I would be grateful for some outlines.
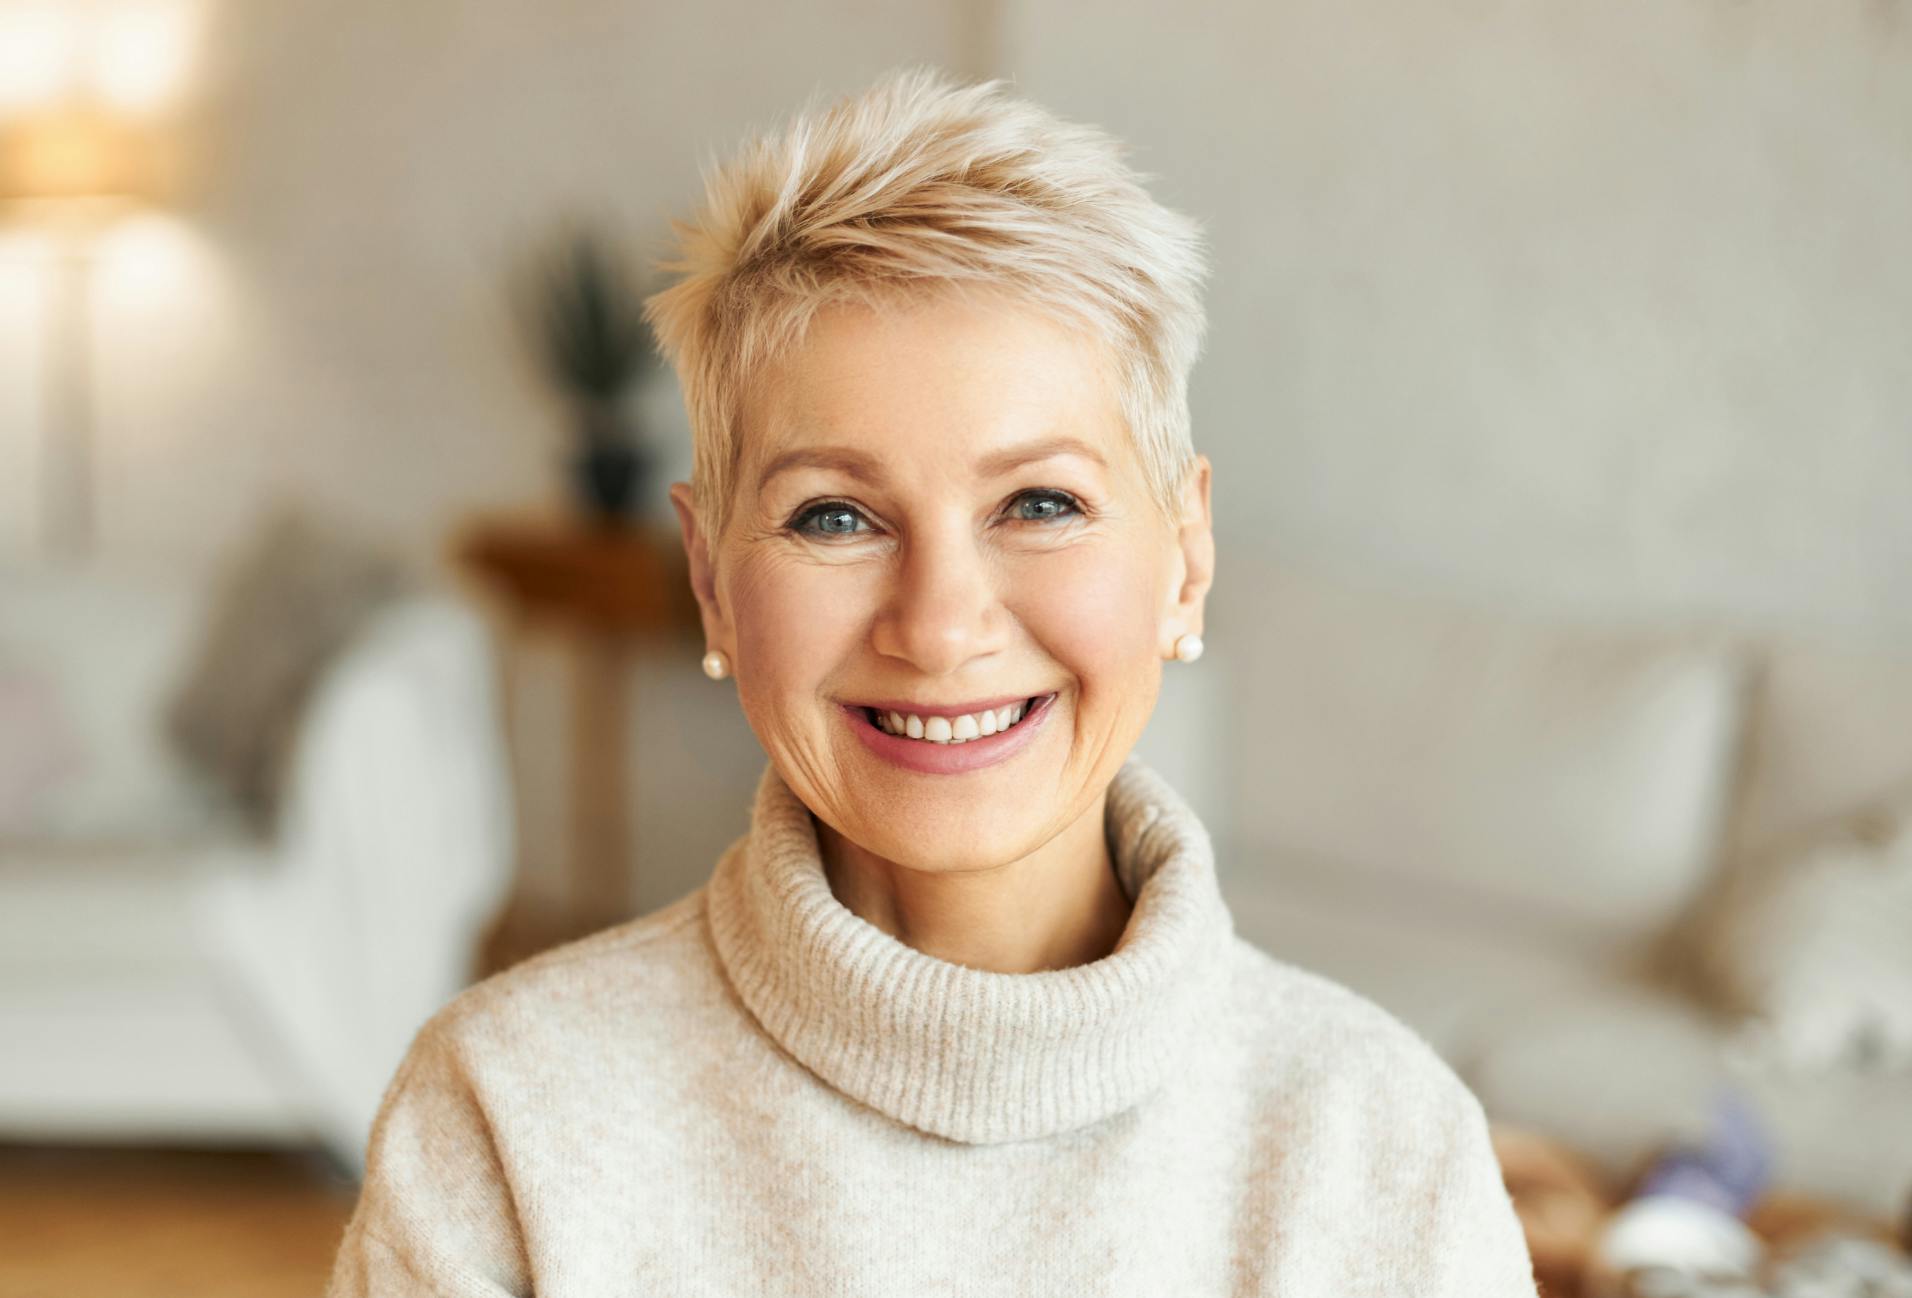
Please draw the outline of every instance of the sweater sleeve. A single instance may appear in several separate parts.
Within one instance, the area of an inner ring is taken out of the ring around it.
[[[513,1199],[489,1121],[459,1046],[442,1014],[419,1032],[382,1100],[368,1144],[365,1179],[334,1263],[325,1298],[498,1298],[530,1294],[529,1267]]]
[[[1477,1099],[1458,1079],[1447,1074],[1451,1101],[1445,1105],[1442,1129],[1428,1145],[1430,1160],[1420,1171],[1425,1196],[1420,1203],[1425,1215],[1417,1225],[1428,1260],[1426,1284],[1413,1292],[1449,1298],[1535,1298],[1537,1289],[1526,1241],[1493,1150],[1485,1115]]]

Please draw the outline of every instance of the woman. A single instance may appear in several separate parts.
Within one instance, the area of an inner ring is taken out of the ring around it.
[[[696,892],[657,912],[535,958],[465,992],[422,1028],[385,1097],[330,1293],[599,1298],[614,1294],[1533,1295],[1528,1259],[1474,1098],[1414,1035],[1353,993],[1273,960],[1235,936],[1204,831],[1174,791],[1128,755],[1151,713],[1165,661],[1195,662],[1212,567],[1208,463],[1191,449],[1184,388],[1202,333],[1196,229],[1147,197],[1109,139],[1002,93],[911,70],[754,144],[710,179],[707,210],[682,233],[681,281],[650,301],[650,317],[684,385],[696,442],[692,482],[673,488],[715,679],[728,679],[769,758],[748,829]]]

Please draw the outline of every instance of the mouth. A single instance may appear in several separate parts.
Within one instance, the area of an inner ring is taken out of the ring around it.
[[[839,705],[865,750],[886,763],[917,774],[960,775],[1007,762],[1036,742],[1056,708],[1058,694],[1048,693],[1019,699],[1003,698],[930,709],[889,702]]]
[[[872,705],[858,707],[865,719],[877,730],[894,737],[926,743],[960,745],[1012,731],[1055,695],[1046,693],[994,706],[975,706],[966,711],[921,711]]]

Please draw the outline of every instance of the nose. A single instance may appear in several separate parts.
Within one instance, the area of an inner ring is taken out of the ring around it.
[[[872,630],[872,645],[879,654],[906,662],[926,676],[948,676],[976,658],[998,651],[1005,643],[1009,618],[998,585],[1000,578],[975,537],[966,528],[930,535],[919,532],[903,549],[893,570],[892,584]]]

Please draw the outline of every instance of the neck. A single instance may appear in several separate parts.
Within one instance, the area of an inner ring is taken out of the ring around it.
[[[1133,910],[1115,875],[1104,828],[1106,793],[1065,830],[1028,855],[1010,862],[954,871],[921,871],[875,856],[820,821],[816,825],[818,846],[832,894],[848,911],[923,954],[975,969],[1006,973],[1031,973],[1092,963],[1115,951]]]

